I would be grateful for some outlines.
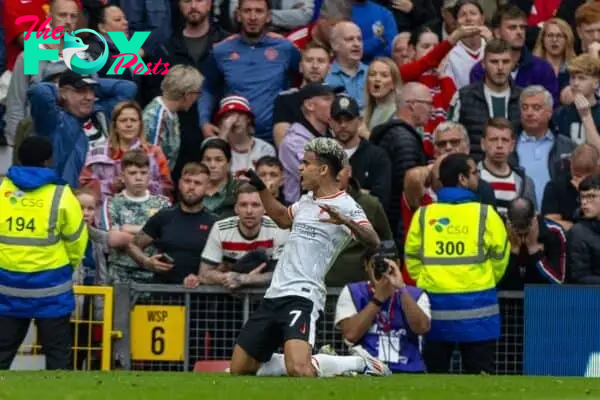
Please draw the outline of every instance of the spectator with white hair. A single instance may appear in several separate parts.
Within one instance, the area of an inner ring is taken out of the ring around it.
[[[169,169],[173,170],[179,154],[180,146],[180,130],[178,112],[188,110],[195,104],[200,92],[204,78],[196,68],[186,65],[177,65],[168,72],[161,84],[162,95],[157,97],[145,107],[143,117],[146,136],[149,143],[155,145],[160,145],[169,162]]]
[[[387,151],[392,165],[392,187],[388,217],[393,232],[402,232],[401,223],[400,203],[402,192],[401,182],[403,182],[406,171],[414,167],[426,164],[427,160],[421,135],[418,131],[429,119],[432,106],[432,96],[428,87],[420,83],[412,82],[404,85],[398,96],[396,118],[376,127],[369,138],[373,143],[380,146]]]
[[[555,134],[550,128],[553,106],[553,97],[543,86],[535,85],[524,89],[520,96],[520,109],[522,130],[517,139],[515,152],[513,154],[516,163],[526,171],[527,175],[531,177],[535,183],[536,195],[536,208],[540,210],[546,184],[557,175],[561,158],[567,157],[573,150],[575,146],[569,137],[559,134]]]
[[[411,62],[414,57],[414,50],[409,46],[409,42],[411,37],[411,32],[401,32],[393,38],[392,47],[392,59],[400,66]]]
[[[515,87],[510,78],[513,62],[510,48],[506,42],[500,39],[495,39],[487,43],[482,64],[485,70],[484,80],[464,87],[457,92],[451,102],[448,119],[463,124],[469,133],[471,145],[471,155],[476,162],[481,161],[483,154],[481,147],[481,139],[485,124],[489,118],[500,117],[506,118],[517,126],[519,119],[519,96],[522,88]]]
[[[326,83],[333,86],[343,87],[347,93],[358,101],[361,111],[364,106],[364,89],[369,67],[361,62],[363,55],[363,42],[361,30],[357,25],[351,22],[344,21],[339,23],[332,28],[331,33],[331,44],[335,57],[328,75],[325,80]]]

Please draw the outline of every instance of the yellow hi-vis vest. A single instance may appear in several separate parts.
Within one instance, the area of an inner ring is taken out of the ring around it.
[[[458,203],[436,203],[420,208],[413,217],[405,245],[406,265],[409,275],[417,282],[417,286],[432,293],[455,293],[470,292],[494,288],[504,274],[510,254],[510,245],[504,223],[492,206],[476,202]]]
[[[426,290],[430,298],[432,323],[428,338],[432,340],[458,342],[473,342],[497,339],[500,335],[500,321],[498,300],[495,287],[502,277],[507,267],[510,254],[510,246],[503,221],[491,206],[473,202],[455,204],[436,203],[420,208],[412,220],[405,244],[405,261],[408,272],[419,288]]]
[[[71,312],[74,302],[72,291],[72,282],[73,268],[78,267],[84,256],[88,240],[88,234],[79,203],[69,187],[60,185],[48,184],[30,191],[21,191],[9,178],[4,178],[0,184],[0,315],[6,315],[26,317],[51,317],[67,315]]]

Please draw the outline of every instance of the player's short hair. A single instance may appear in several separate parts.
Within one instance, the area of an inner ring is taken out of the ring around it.
[[[235,194],[235,202],[236,204],[238,200],[240,195],[244,194],[259,193],[258,189],[252,185],[246,182],[242,182],[237,188]]]
[[[569,63],[567,67],[568,73],[572,76],[576,74],[581,74],[594,77],[595,78],[600,78],[600,60],[599,60],[587,53],[584,53],[572,59]]]
[[[182,170],[181,176],[190,175],[197,175],[201,174],[210,175],[210,172],[207,166],[203,164],[196,162],[189,162],[184,165],[184,166]]]
[[[283,166],[278,158],[274,156],[263,156],[257,160],[255,165],[255,169],[257,172],[259,168],[263,166],[274,167],[278,168],[281,171],[283,171]]]
[[[575,13],[575,24],[578,28],[582,25],[586,25],[593,24],[600,21],[600,3],[596,2],[588,2],[578,7]]]
[[[600,174],[594,174],[585,178],[580,182],[579,187],[579,192],[585,191],[596,190],[600,190]]]
[[[527,19],[527,15],[518,7],[514,5],[510,4],[498,8],[492,17],[491,22],[491,27],[494,29],[499,29],[505,19],[506,20]]]
[[[305,144],[304,151],[315,153],[317,157],[320,161],[328,166],[333,177],[336,177],[342,169],[348,165],[348,158],[346,153],[336,139],[320,137],[311,140]]]
[[[471,171],[469,163],[471,159],[469,155],[458,153],[452,153],[442,160],[439,170],[439,179],[444,187],[458,187],[460,175],[468,177]]]
[[[150,167],[150,161],[148,156],[143,149],[133,149],[124,153],[121,163],[123,171],[124,170],[129,167],[134,166],[139,168]]]
[[[509,130],[511,134],[511,138],[516,139],[516,133],[514,128],[511,122],[507,119],[503,117],[495,117],[487,120],[484,128],[482,137],[485,138],[487,137],[487,131],[489,127],[501,130]]]

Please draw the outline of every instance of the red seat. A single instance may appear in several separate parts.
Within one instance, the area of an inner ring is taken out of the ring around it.
[[[194,372],[205,373],[212,373],[217,372],[221,373],[225,372],[226,368],[228,368],[230,363],[228,360],[207,360],[205,361],[197,361],[194,367]]]

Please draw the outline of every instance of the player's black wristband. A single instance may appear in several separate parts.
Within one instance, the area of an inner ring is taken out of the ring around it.
[[[383,302],[379,300],[374,297],[373,296],[370,300],[372,303],[379,307],[382,307],[384,303],[385,302]]]
[[[249,183],[253,186],[260,191],[266,189],[266,186],[259,176],[258,176],[254,170],[250,169],[248,170],[247,170],[245,174],[249,179]]]

